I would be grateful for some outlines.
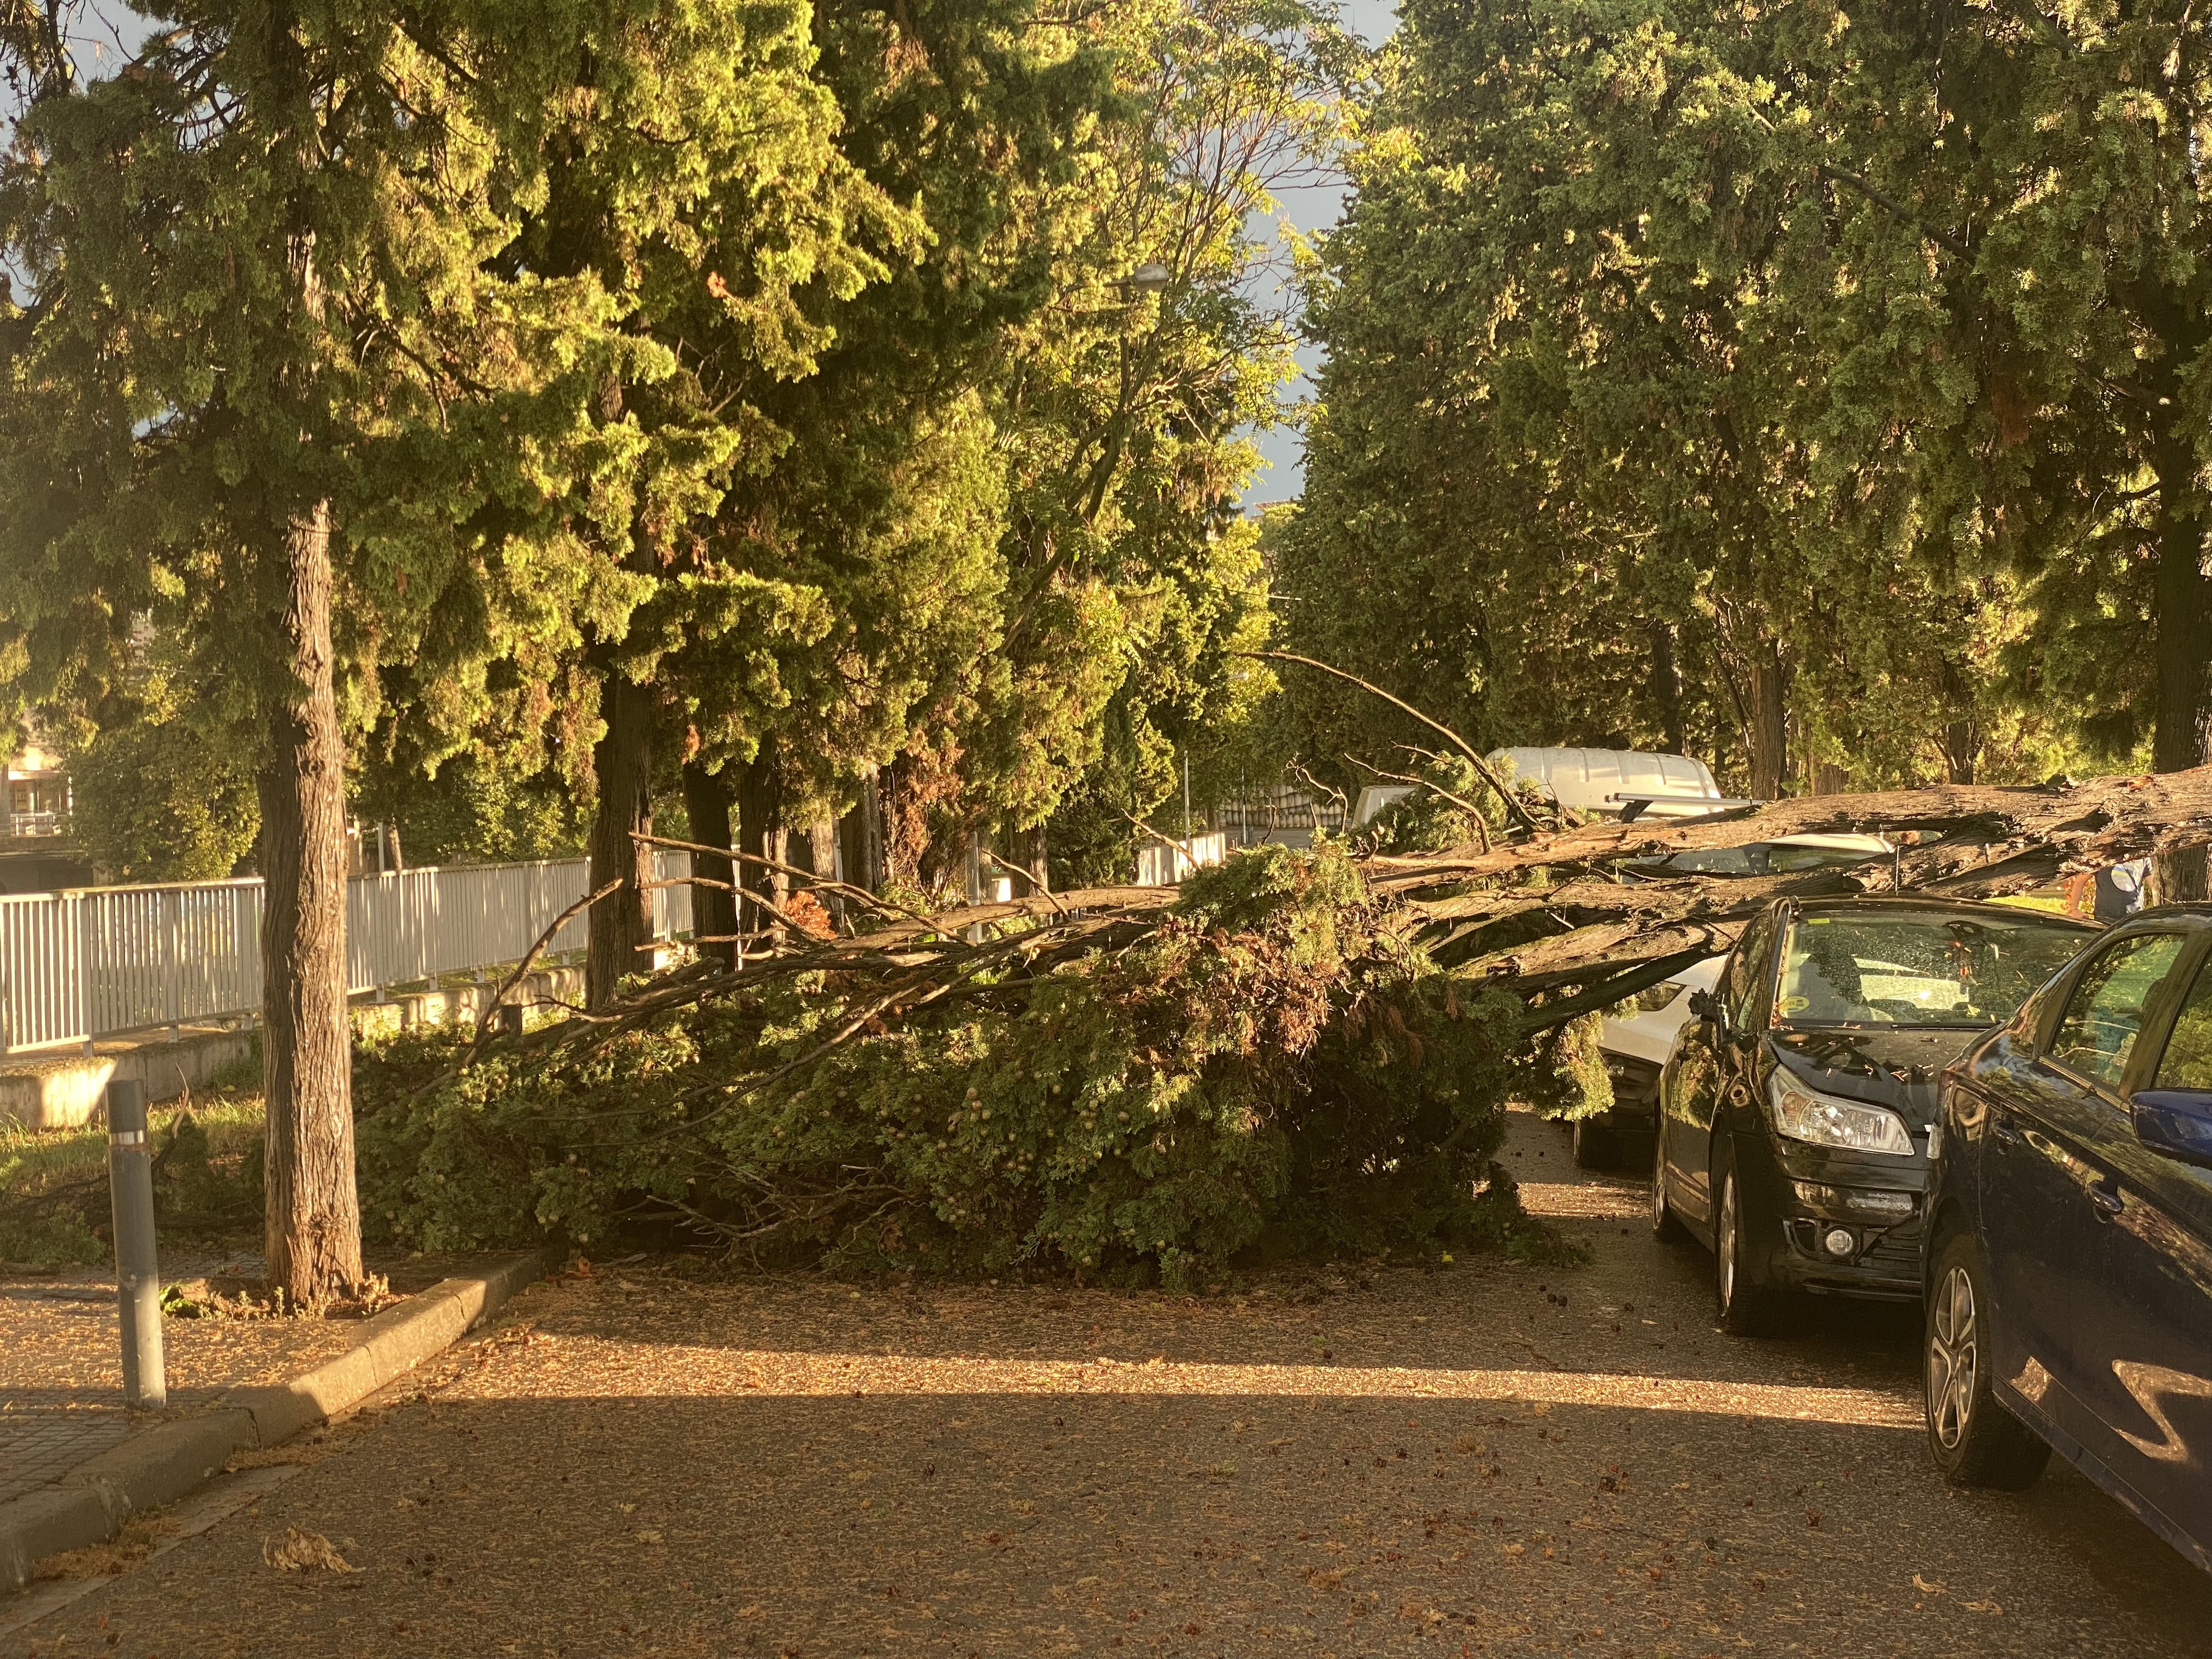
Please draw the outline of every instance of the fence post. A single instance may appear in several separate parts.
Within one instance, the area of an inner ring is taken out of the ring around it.
[[[161,1294],[151,1176],[152,1160],[143,1087],[138,1080],[110,1081],[106,1091],[109,1132],[112,1206],[118,1277],[125,1401],[131,1409],[158,1410],[166,1406],[166,1385],[160,1299]]]
[[[77,957],[78,975],[79,1018],[82,1025],[82,1053],[89,1056],[96,1052],[94,1032],[96,1027],[94,1009],[94,978],[93,957],[87,914],[93,902],[89,895],[82,891],[75,894],[70,908]]]

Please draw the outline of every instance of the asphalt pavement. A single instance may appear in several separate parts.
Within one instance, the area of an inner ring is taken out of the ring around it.
[[[1518,1118],[1508,1155],[1529,1203],[1590,1246],[1590,1265],[1566,1270],[1486,1260],[1431,1269],[1386,1264],[1206,1299],[1046,1287],[853,1286],[808,1277],[698,1278],[678,1263],[620,1263],[527,1291],[493,1331],[279,1468],[250,1470],[122,1576],[46,1584],[0,1619],[0,1655],[1476,1655],[2169,1656],[2212,1655],[2212,1583],[2070,1471],[2018,1496],[1953,1492],[1929,1468],[1918,1431],[1915,1315],[1901,1309],[1834,1307],[1789,1339],[1742,1343],[1712,1328],[1707,1256],[1650,1239],[1640,1180],[1580,1176],[1557,1127]]]

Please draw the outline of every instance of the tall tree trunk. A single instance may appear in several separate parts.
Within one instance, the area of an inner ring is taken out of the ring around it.
[[[1748,743],[1752,797],[1764,801],[1781,799],[1787,774],[1786,714],[1787,678],[1779,647],[1771,641],[1761,641],[1749,654],[1749,725]]]
[[[1980,738],[1978,722],[1970,718],[1950,721],[1945,727],[1939,742],[1948,783],[1966,787],[1975,782]]]
[[[1045,823],[1041,823],[1030,828],[1009,832],[1006,836],[1005,860],[1029,875],[1029,884],[1017,883],[1017,896],[1027,892],[1045,893],[1050,891],[1046,830]]]
[[[1686,753],[1686,723],[1683,708],[1683,687],[1676,653],[1674,630],[1671,625],[1656,623],[1650,626],[1650,668],[1646,691],[1662,732],[1667,753]]]
[[[872,775],[863,779],[855,805],[839,821],[838,834],[846,882],[872,892],[879,891],[884,882],[882,816],[878,780]]]
[[[805,859],[793,859],[794,863],[803,863],[821,881],[836,880],[837,860],[837,830],[835,820],[822,819],[806,826],[802,833],[805,846]]]
[[[287,589],[278,630],[291,686],[269,707],[266,755],[258,777],[265,885],[262,931],[265,1142],[264,1245],[269,1281],[295,1304],[311,1304],[361,1281],[362,1265],[352,1115],[345,934],[347,853],[343,748],[334,696],[330,507],[319,501],[286,528]]]
[[[738,813],[738,851],[787,863],[787,834],[783,821],[784,805],[772,741],[764,739],[754,759],[740,767],[735,793]],[[789,878],[786,873],[756,866],[748,868],[744,884],[780,908],[789,891]],[[739,905],[739,933],[748,935],[768,929],[780,940],[781,926],[749,898]]]
[[[620,878],[622,888],[590,908],[587,927],[586,999],[589,1009],[600,1010],[612,1002],[622,978],[650,967],[647,951],[653,935],[649,883],[653,878],[652,848],[633,839],[633,832],[650,834],[653,695],[610,666],[603,681],[600,713],[606,730],[593,750],[599,801],[590,841],[590,886],[593,892]]]
[[[1945,767],[1947,781],[1954,785],[1970,785],[1974,782],[1981,739],[1979,723],[1972,712],[1972,698],[1964,675],[1956,663],[1946,659],[1942,665],[1938,690],[1945,705],[1955,711],[1963,711],[1945,724],[1936,741]]]
[[[684,764],[681,776],[692,842],[717,848],[731,846],[732,821],[730,793],[722,777],[694,761]],[[720,888],[694,886],[691,890],[694,938],[714,941],[698,945],[701,956],[734,967],[738,954],[734,937],[739,928],[736,895]],[[713,881],[732,883],[736,866],[731,859],[694,854],[693,874]]]
[[[2160,442],[2154,456],[2160,483],[2159,546],[2155,587],[2157,691],[2154,738],[2154,770],[2162,773],[2190,769],[2212,760],[2212,585],[2203,571],[2205,521],[2194,489],[2195,450],[2185,434],[2174,431]],[[2207,858],[2203,848],[2181,848],[2159,853],[2154,865],[2157,894],[2161,902],[2198,901],[2208,897]]]

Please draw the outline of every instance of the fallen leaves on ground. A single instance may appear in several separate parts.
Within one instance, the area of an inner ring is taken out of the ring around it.
[[[318,1533],[288,1526],[283,1540],[274,1543],[264,1540],[264,1559],[270,1567],[285,1571],[326,1571],[336,1573],[349,1573],[357,1570],[343,1557],[326,1537]]]
[[[143,1515],[130,1517],[115,1540],[48,1556],[37,1563],[33,1577],[44,1580],[76,1580],[117,1576],[141,1565],[159,1540],[179,1531],[179,1523],[164,1515]]]

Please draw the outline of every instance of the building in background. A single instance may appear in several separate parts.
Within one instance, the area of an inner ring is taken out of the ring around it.
[[[72,804],[65,764],[59,756],[42,747],[34,737],[27,741],[0,769],[0,838],[52,836],[66,833]]]

